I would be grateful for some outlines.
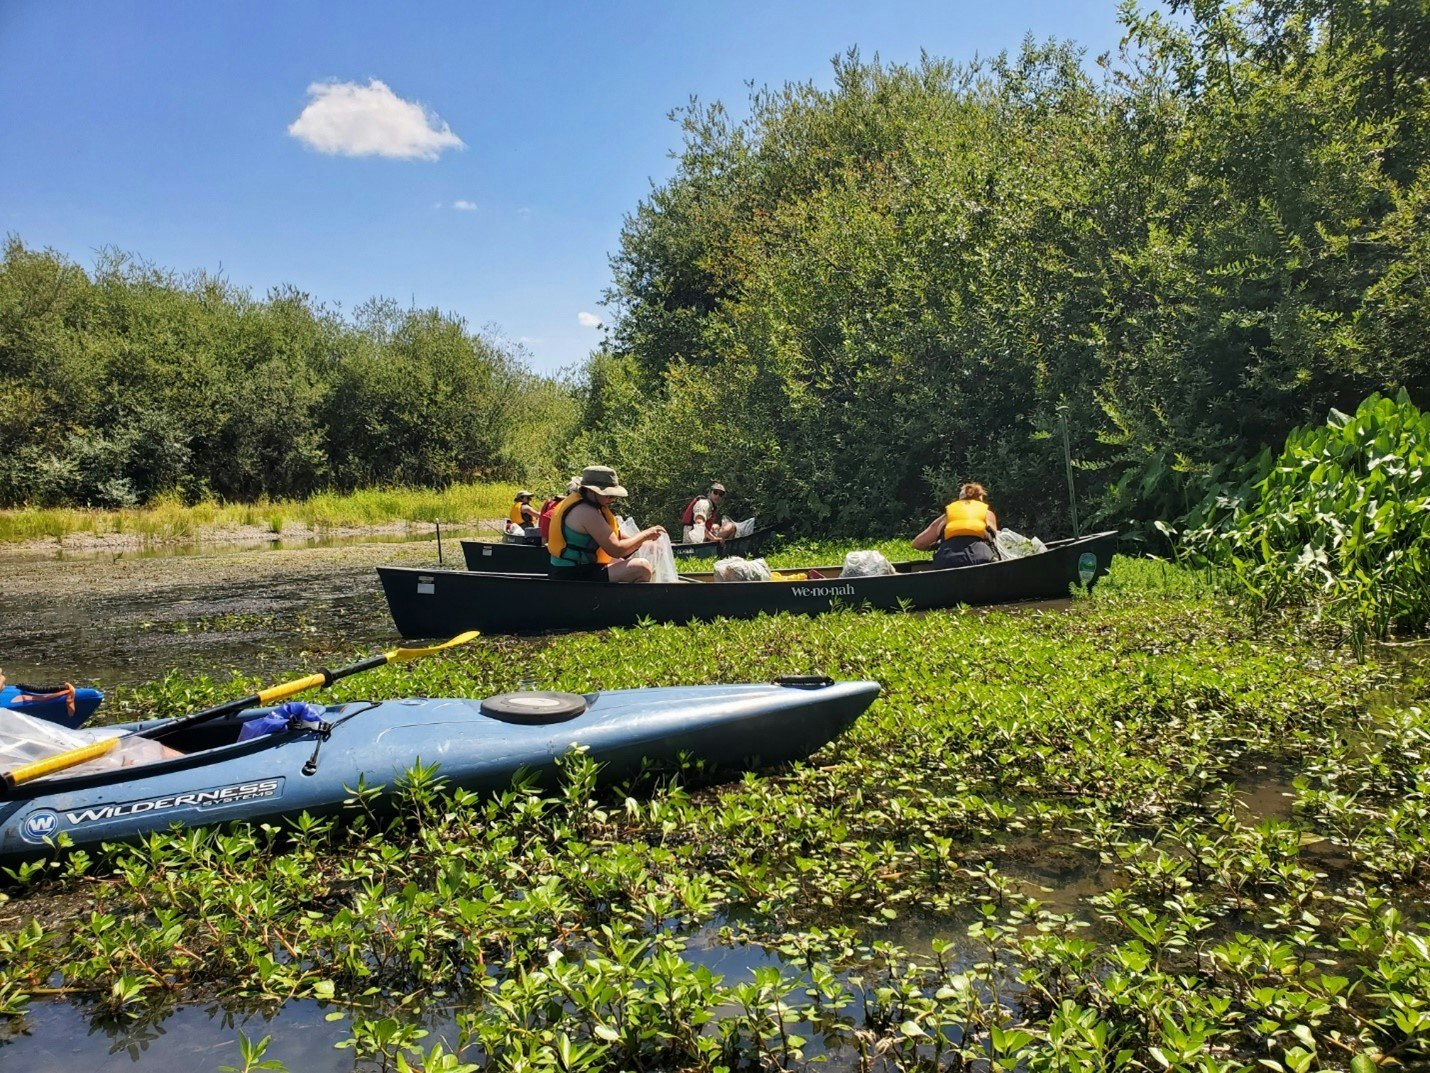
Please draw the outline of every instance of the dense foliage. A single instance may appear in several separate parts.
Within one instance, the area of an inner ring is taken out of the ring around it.
[[[494,340],[473,336],[458,319],[428,310],[404,310],[388,300],[366,303],[348,321],[296,291],[277,288],[262,301],[205,274],[183,278],[116,254],[103,254],[92,274],[52,252],[31,250],[12,236],[0,270],[0,505],[124,507],[173,493],[190,502],[213,497],[243,501],[394,484],[440,487],[472,478],[558,478],[548,468],[553,450],[542,434],[557,440],[574,414],[570,393],[527,372],[520,354]]]
[[[716,103],[685,108],[678,170],[627,218],[610,298],[618,311],[609,351],[592,360],[583,455],[611,460],[662,515],[713,476],[730,485],[733,500],[808,530],[857,534],[897,531],[925,521],[963,479],[988,484],[1002,520],[1021,531],[1060,537],[1070,528],[1058,411],[1065,408],[1084,522],[1176,519],[1264,444],[1378,390],[1430,389],[1430,173],[1425,170],[1430,111],[1430,13],[1415,0],[1174,0],[1170,17],[1127,7],[1125,48],[1092,79],[1073,45],[1028,42],[1019,55],[959,66],[930,57],[914,68],[843,57],[830,91],[799,84],[756,93],[742,122]]]
[[[439,792],[441,772],[429,764],[411,773],[396,821],[368,813],[370,786],[344,815],[291,822],[156,834],[135,847],[12,868],[0,934],[0,1022],[12,1024],[14,1064],[50,1045],[56,994],[92,1016],[96,1051],[142,1045],[168,1069],[238,1057],[271,1035],[266,1058],[296,1070],[325,1068],[315,1030],[272,1012],[280,1002],[322,1002],[332,1019],[328,1040],[358,1049],[356,1068],[510,1071],[819,1069],[900,1070],[1274,1071],[1416,1069],[1430,1059],[1430,954],[1424,901],[1430,874],[1430,692],[1414,667],[1344,661],[1284,623],[1252,625],[1195,574],[1164,563],[1118,558],[1110,576],[1068,609],[785,617],[522,640],[491,639],[337,682],[332,697],[487,696],[532,681],[568,691],[770,678],[797,670],[880,680],[885,693],[847,735],[805,765],[717,781],[698,771],[608,788],[591,762],[573,756],[564,786],[543,791],[524,784],[494,798]],[[105,702],[130,714],[180,714],[273,682],[214,682],[178,673]],[[163,1022],[178,1005],[219,1001],[233,1012],[227,1054],[204,1032],[198,1057]]]
[[[1218,495],[1200,514],[1204,525],[1187,533],[1185,544],[1196,560],[1217,566],[1263,609],[1311,603],[1331,621],[1348,626],[1357,648],[1369,637],[1384,638],[1393,630],[1422,634],[1430,623],[1430,420],[1402,393],[1396,401],[1372,395],[1351,415],[1335,412],[1324,426],[1293,430],[1279,458],[1268,464],[1266,474],[1239,494]]]

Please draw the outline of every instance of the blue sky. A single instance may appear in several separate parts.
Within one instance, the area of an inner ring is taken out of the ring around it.
[[[526,2],[337,3],[291,0],[0,0],[0,231],[90,266],[102,247],[118,247],[169,269],[213,271],[260,297],[272,286],[288,283],[348,312],[373,295],[451,312],[524,346],[535,372],[576,365],[600,342],[601,299],[624,215],[671,173],[680,133],[667,115],[694,95],[746,115],[747,84],[831,83],[831,59],[856,45],[865,59],[917,63],[921,50],[960,62],[1018,48],[1025,34],[1074,40],[1095,56],[1120,40],[1115,0],[780,2]]]

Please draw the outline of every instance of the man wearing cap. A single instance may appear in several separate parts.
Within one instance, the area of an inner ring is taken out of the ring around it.
[[[735,535],[737,525],[731,521],[719,522],[717,511],[724,499],[725,489],[721,482],[713,482],[704,493],[693,498],[687,505],[681,519],[683,527],[683,541],[687,543],[697,543],[709,540],[722,541]]]
[[[549,575],[553,580],[627,583],[651,581],[652,565],[644,559],[627,559],[645,543],[665,533],[664,526],[652,526],[631,537],[619,534],[619,524],[610,507],[614,500],[628,496],[627,490],[621,486],[613,469],[606,466],[589,466],[580,474],[578,490],[563,500],[552,512],[548,537]]]

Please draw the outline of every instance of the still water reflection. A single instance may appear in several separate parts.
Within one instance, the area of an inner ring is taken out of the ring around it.
[[[378,542],[370,538],[364,543],[292,550],[224,549],[202,553],[120,559],[110,556],[23,562],[0,555],[0,665],[12,681],[34,684],[67,681],[109,689],[148,682],[177,668],[189,674],[207,673],[225,681],[234,670],[247,675],[302,670],[304,653],[348,652],[365,647],[389,648],[397,639],[375,571],[377,563],[438,564],[436,541]],[[446,562],[461,550],[452,542],[444,550]]]
[[[213,1005],[180,1007],[154,1019],[129,1022],[95,1021],[74,1004],[50,1002],[32,1004],[19,1026],[0,1030],[0,1068],[46,1073],[215,1073],[223,1066],[240,1067],[239,1031],[255,1041],[273,1036],[264,1059],[278,1059],[293,1073],[379,1070],[381,1065],[357,1062],[351,1050],[337,1050],[334,1045],[350,1036],[347,1019],[326,1021],[327,1010],[316,1001],[288,1002],[272,1014],[231,1012]]]
[[[352,1049],[336,1047],[351,1036],[351,1022],[346,1014],[329,1021],[326,1017],[340,1010],[312,1000],[291,1001],[270,1012],[242,1011],[212,1004],[181,1006],[148,1019],[118,1020],[91,1017],[80,1005],[62,1002],[34,1002],[22,1020],[0,1028],[0,1068],[39,1073],[208,1073],[224,1066],[240,1066],[239,1032],[253,1041],[273,1037],[263,1058],[280,1061],[292,1073],[379,1073],[386,1068],[379,1060],[357,1058]],[[756,967],[772,964],[793,972],[776,956],[754,946],[732,945],[715,940],[716,928],[692,934],[684,957],[693,964],[704,964],[731,984],[750,978]],[[433,1004],[419,1014],[419,1022],[429,1033],[420,1043],[427,1050],[440,1040],[449,1050],[457,1045],[459,1034],[453,1009]]]

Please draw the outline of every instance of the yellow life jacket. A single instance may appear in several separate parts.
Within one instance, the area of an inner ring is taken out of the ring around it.
[[[945,522],[943,539],[959,536],[968,536],[986,539],[988,505],[980,500],[960,499],[948,504],[945,509]]]
[[[522,504],[519,500],[513,502],[509,515],[509,521],[518,525],[525,525],[524,517],[522,509]]]
[[[547,545],[551,563],[558,566],[573,566],[596,562],[604,565],[613,561],[611,556],[597,545],[589,534],[572,532],[569,536],[564,523],[565,515],[569,510],[583,501],[582,493],[578,492],[564,498],[552,511]],[[619,524],[615,516],[608,507],[601,507],[601,513],[609,524],[613,535],[619,531]]]

